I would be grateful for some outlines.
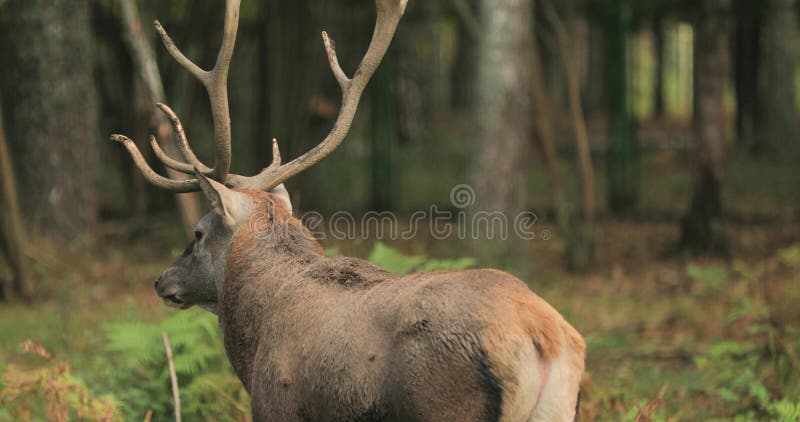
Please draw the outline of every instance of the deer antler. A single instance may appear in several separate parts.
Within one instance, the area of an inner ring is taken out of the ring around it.
[[[221,181],[226,180],[230,168],[231,154],[231,132],[227,85],[229,67],[234,49],[238,28],[240,4],[240,0],[226,0],[226,7],[223,39],[214,68],[209,71],[204,71],[184,55],[174,43],[158,21],[155,22],[156,29],[169,53],[180,65],[202,83],[206,89],[209,97],[215,134],[215,162],[213,172],[214,178]],[[205,166],[198,166],[202,171]],[[190,150],[183,150],[185,154]],[[198,162],[196,158],[192,161]]]
[[[203,70],[184,55],[174,43],[158,21],[154,24],[170,55],[186,70],[202,83],[209,95],[215,134],[215,165],[211,169],[198,160],[189,145],[181,123],[176,114],[166,105],[160,103],[156,106],[169,117],[175,132],[178,146],[185,161],[180,162],[168,156],[159,146],[155,138],[151,136],[151,145],[157,157],[165,166],[187,174],[194,174],[195,168],[230,187],[266,190],[273,188],[322,160],[340,145],[351,127],[363,91],[382,60],[392,40],[398,24],[405,11],[408,0],[376,0],[377,16],[372,39],[367,51],[352,78],[348,77],[339,64],[333,40],[323,30],[322,37],[332,71],[342,90],[342,105],[333,128],[320,144],[286,164],[282,164],[277,141],[273,139],[273,162],[259,174],[249,177],[229,173],[231,157],[231,134],[227,87],[228,71],[235,43],[239,16],[240,0],[227,0],[224,35],[215,67],[209,71]],[[181,181],[169,179],[159,175],[147,164],[133,141],[122,135],[112,135],[111,139],[124,145],[147,180],[157,186],[175,192],[191,192],[201,190],[197,179]]]
[[[341,144],[348,132],[352,123],[362,94],[368,82],[382,60],[393,38],[397,26],[407,6],[407,0],[376,0],[377,18],[371,42],[352,79],[348,77],[339,64],[333,40],[323,31],[322,36],[331,69],[342,91],[342,104],[336,121],[333,128],[322,142],[307,152],[284,165],[270,166],[254,177],[233,176],[230,181],[237,186],[253,189],[268,190],[280,184],[322,160]]]
[[[157,107],[166,114],[173,127],[176,137],[178,148],[186,163],[181,163],[169,157],[163,152],[158,144],[152,136],[151,139],[151,145],[156,155],[166,166],[178,171],[188,174],[194,175],[194,167],[196,167],[205,175],[212,175],[214,170],[207,167],[201,162],[197,158],[189,145],[181,122],[177,115],[166,105],[162,103],[156,103]]]

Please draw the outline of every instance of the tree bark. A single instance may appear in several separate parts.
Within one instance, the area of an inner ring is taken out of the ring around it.
[[[269,163],[272,156],[270,140],[277,137],[283,157],[287,162],[317,144],[319,140],[312,136],[317,133],[312,128],[312,97],[317,91],[323,76],[329,75],[319,31],[319,20],[320,8],[324,6],[320,1],[300,1],[268,0],[262,4],[264,16],[261,23],[259,52],[262,64],[261,103],[263,119],[258,131],[261,142],[256,155],[260,163]],[[313,184],[308,182],[312,173],[304,172],[287,182],[291,192],[301,191],[305,209],[313,205]],[[334,34],[335,39],[343,44],[347,41]],[[340,56],[344,64],[348,63],[346,56]],[[348,54],[345,50],[339,54]]]
[[[383,211],[392,209],[392,176],[393,172],[392,163],[392,147],[395,142],[396,125],[394,101],[394,88],[395,62],[393,53],[389,51],[384,58],[382,64],[375,74],[369,88],[370,100],[371,134],[371,208],[375,211]]]
[[[481,18],[484,23],[482,37],[478,42],[477,101],[474,118],[478,126],[477,148],[472,167],[472,182],[476,193],[477,207],[482,210],[500,211],[512,216],[522,209],[525,197],[524,178],[527,140],[530,133],[531,121],[530,82],[529,70],[532,39],[532,5],[530,0],[502,0],[494,2],[483,1],[481,5]]]
[[[606,115],[607,100],[606,98],[608,90],[606,86],[606,77],[605,72],[608,67],[605,63],[609,60],[606,54],[606,50],[605,43],[606,33],[602,24],[593,19],[589,19],[589,31],[590,35],[589,44],[588,71],[588,81],[585,95],[586,99],[587,116]]]
[[[709,0],[702,3],[701,13],[696,26],[695,47],[697,68],[695,86],[697,101],[696,128],[697,132],[696,159],[692,197],[689,209],[683,220],[681,244],[683,248],[693,251],[723,253],[727,252],[727,245],[722,225],[722,203],[723,173],[725,142],[724,109],[723,97],[726,84],[728,68],[728,16],[730,4],[728,0]]]
[[[566,197],[555,147],[552,110],[553,106],[547,91],[544,79],[545,74],[542,64],[541,52],[537,42],[533,41],[531,51],[531,89],[534,137],[537,142],[544,164],[547,169],[551,193],[557,225],[561,233],[567,233],[569,225],[569,205]]]
[[[16,179],[12,161],[6,140],[2,117],[2,107],[0,107],[0,179],[0,194],[2,198],[2,208],[3,212],[2,225],[3,230],[2,243],[4,253],[13,271],[13,280],[10,284],[0,280],[0,299],[10,300],[17,296],[26,300],[32,298],[33,286],[28,258],[24,255],[28,246],[26,232],[21,216],[17,192]]]
[[[756,123],[758,119],[758,102],[760,54],[760,47],[762,12],[761,5],[748,0],[737,0],[736,4],[734,41],[735,51],[735,61],[734,66],[736,97],[736,126],[737,142],[741,145],[754,146],[756,141]]]
[[[576,270],[584,270],[594,264],[594,241],[593,226],[595,210],[595,181],[587,128],[581,100],[580,83],[578,72],[578,64],[573,54],[574,48],[574,41],[570,39],[569,32],[551,4],[547,3],[546,12],[556,33],[557,42],[564,69],[568,87],[568,99],[570,111],[570,118],[574,133],[578,165],[580,173],[582,208],[582,218],[574,218],[570,222],[569,238],[567,244],[567,263],[569,268]]]
[[[16,161],[26,164],[18,168],[20,185],[25,187],[21,208],[38,234],[67,238],[84,233],[92,228],[98,213],[97,190],[98,142],[95,86],[93,78],[92,43],[88,0],[9,0],[3,10],[4,25],[3,76],[2,92],[10,150]]]
[[[471,209],[473,217],[480,211],[502,213],[510,226],[523,209],[526,194],[525,180],[528,140],[531,133],[532,117],[530,87],[530,54],[533,41],[533,9],[531,0],[507,0],[491,1],[483,0],[480,9],[480,16],[483,23],[483,31],[477,43],[478,62],[474,119],[477,124],[477,136],[471,169],[470,181],[475,193],[475,202]],[[495,237],[490,247],[481,248],[495,259],[507,259],[515,251],[519,253],[522,249],[510,228],[508,240]],[[472,233],[478,238],[488,237],[488,233]]]
[[[664,91],[665,68],[664,63],[664,27],[663,29],[664,20],[663,13],[657,12],[653,20],[653,40],[654,44],[653,53],[655,57],[654,66],[654,73],[653,75],[655,84],[653,96],[653,115],[657,118],[661,117],[665,114]]]
[[[475,74],[477,66],[477,52],[474,44],[481,36],[481,28],[477,13],[477,0],[450,0],[457,16],[458,44],[451,77],[452,89],[452,107],[458,110],[471,110],[474,105],[475,94],[474,90]]]
[[[757,132],[760,138],[755,145],[757,152],[776,155],[785,153],[787,149],[794,149],[797,145],[797,113],[795,105],[795,89],[794,80],[796,67],[797,15],[794,0],[771,0],[766,2],[768,7],[762,42],[764,72],[763,77],[764,87],[762,101],[763,117],[760,121],[761,127]]]
[[[607,185],[608,205],[611,212],[618,214],[623,214],[634,209],[638,201],[639,185],[640,156],[632,128],[632,117],[628,106],[627,53],[627,35],[630,30],[632,10],[628,0],[614,0],[614,4],[607,18],[605,43],[607,60],[605,71],[609,114],[607,164]]]

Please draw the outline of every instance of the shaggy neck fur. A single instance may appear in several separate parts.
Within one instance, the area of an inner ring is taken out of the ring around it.
[[[277,293],[287,288],[295,289],[300,278],[296,275],[313,262],[324,259],[322,248],[297,219],[291,216],[281,202],[262,192],[245,192],[252,197],[255,210],[251,215],[250,221],[241,224],[232,239],[225,276],[219,296],[219,315],[228,354],[235,370],[249,391],[253,361],[251,357],[256,356],[260,341],[268,337],[269,327],[263,327],[264,317],[279,312],[282,305]]]

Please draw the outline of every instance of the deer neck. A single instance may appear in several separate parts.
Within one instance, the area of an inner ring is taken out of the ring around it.
[[[275,327],[268,326],[275,315],[281,312],[287,287],[294,291],[299,291],[303,285],[300,274],[310,263],[324,258],[321,247],[299,223],[290,226],[276,232],[277,236],[254,236],[248,228],[241,228],[233,237],[227,263],[224,280],[219,293],[219,317],[229,358],[238,375],[248,389],[254,359],[260,347],[269,346]]]

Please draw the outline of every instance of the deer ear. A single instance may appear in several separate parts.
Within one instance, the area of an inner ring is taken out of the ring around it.
[[[208,178],[195,167],[195,174],[202,190],[209,203],[211,211],[216,214],[221,216],[229,225],[234,225],[238,217],[244,214],[242,208],[246,206],[241,194],[230,189],[218,182]]]
[[[288,192],[283,183],[282,183],[277,186],[273,188],[268,191],[281,200],[291,215],[293,212],[292,205],[290,197]]]

